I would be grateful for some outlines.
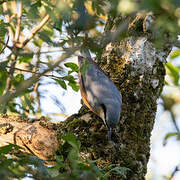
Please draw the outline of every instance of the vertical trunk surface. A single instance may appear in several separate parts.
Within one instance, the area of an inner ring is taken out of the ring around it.
[[[99,159],[97,162],[98,166],[103,167],[111,164],[115,164],[118,166],[126,167],[130,169],[127,173],[127,177],[124,179],[137,180],[145,179],[145,175],[147,170],[147,163],[149,159],[150,151],[150,138],[156,113],[157,105],[157,100],[161,92],[163,85],[165,73],[164,65],[166,56],[168,55],[170,49],[162,50],[157,51],[153,45],[149,40],[152,34],[147,31],[153,20],[153,17],[150,13],[142,16],[138,14],[134,19],[129,19],[129,24],[126,23],[128,33],[128,37],[122,40],[118,40],[118,24],[123,21],[123,17],[113,18],[109,18],[105,31],[107,35],[115,32],[116,37],[105,46],[101,59],[98,63],[108,76],[110,76],[122,94],[122,98],[123,102],[120,122],[118,127],[112,136],[113,142],[108,142],[107,137],[107,131],[102,122],[97,116],[90,112],[84,107],[82,107],[78,114],[67,119],[62,126],[59,134],[62,135],[66,132],[72,132],[77,135],[82,145],[81,151],[83,155],[92,159]],[[110,179],[123,179],[121,176],[113,174]]]

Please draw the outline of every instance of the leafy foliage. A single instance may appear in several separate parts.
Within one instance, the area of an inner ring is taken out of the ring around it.
[[[167,69],[169,72],[168,73],[172,80],[174,85],[178,86],[179,82],[179,69],[176,67],[171,64],[173,63],[167,62],[166,65]]]
[[[56,156],[56,164],[54,167],[48,168],[49,173],[50,172],[51,176],[55,178],[56,179],[64,179],[62,178],[68,179],[72,179],[77,180],[81,178],[86,179],[97,179],[104,180],[108,178],[111,173],[112,172],[116,173],[125,177],[126,177],[126,172],[130,170],[130,169],[123,167],[117,167],[114,165],[109,166],[103,169],[99,168],[96,164],[97,160],[93,161],[88,159],[89,158],[84,158],[80,157],[80,152],[81,144],[79,140],[78,141],[74,134],[69,134],[62,137],[64,141],[63,145],[58,149],[60,149],[59,156]]]
[[[170,119],[174,125],[175,129],[175,132],[170,132],[165,135],[164,139],[163,144],[166,145],[170,137],[177,137],[178,142],[180,139],[180,129],[177,122],[176,113],[174,110],[174,107],[179,105],[179,98],[180,90],[179,86],[180,80],[179,82],[180,76],[180,68],[179,70],[178,66],[174,65],[177,61],[179,56],[179,48],[178,50],[172,51],[170,55],[170,61],[166,63],[166,78],[167,76],[165,83],[166,81],[166,86],[164,87],[172,88],[172,90],[170,93],[166,93],[165,96],[163,92],[161,96],[163,101],[164,109],[169,112],[170,116]]]
[[[29,177],[37,179],[43,177],[45,178],[43,179],[48,179],[48,174],[46,168],[43,164],[43,161],[39,159],[36,157],[29,155],[25,153],[20,153],[20,151],[18,151],[22,148],[18,146],[13,144],[9,144],[0,148],[0,171],[1,179],[6,180],[14,178],[18,178],[17,179],[29,176]]]
[[[55,155],[55,165],[47,167],[44,165],[44,161],[34,156],[21,152],[20,153],[21,147],[13,144],[6,145],[0,148],[0,171],[1,179],[6,180],[13,178],[18,178],[30,177],[36,179],[64,179],[71,180],[69,179],[77,180],[81,178],[96,179],[104,180],[108,178],[112,171],[113,172],[126,177],[126,173],[130,169],[123,167],[116,167],[115,165],[111,165],[103,169],[99,168],[96,164],[97,160],[96,161],[92,161],[86,158],[84,159],[80,157],[80,150],[81,144],[73,134],[70,134],[63,136],[64,143],[63,147],[64,146],[68,147],[66,152],[66,156],[60,155]]]

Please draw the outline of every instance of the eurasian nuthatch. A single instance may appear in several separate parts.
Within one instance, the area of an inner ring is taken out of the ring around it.
[[[78,63],[80,68],[79,75],[79,79],[81,95],[84,103],[87,107],[101,118],[104,122],[108,129],[108,138],[111,140],[112,129],[116,127],[119,121],[120,117],[121,110],[122,98],[120,93],[114,84],[109,77],[107,77],[101,68],[91,59],[90,54],[88,55],[84,56],[78,56]],[[82,67],[85,66],[86,65],[85,73],[81,71]]]

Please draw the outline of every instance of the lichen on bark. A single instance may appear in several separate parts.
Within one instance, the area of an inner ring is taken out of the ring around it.
[[[168,53],[161,50],[157,50],[149,39],[150,33],[144,32],[144,24],[147,23],[145,19],[149,20],[148,16],[143,16],[138,24],[141,28],[136,29],[136,31],[141,29],[141,31],[134,35],[130,32],[129,36],[123,39],[110,42],[104,48],[101,59],[97,61],[104,71],[114,82],[122,94],[122,102],[123,100],[121,118],[117,128],[113,134],[112,137],[113,142],[108,142],[107,137],[107,130],[104,126],[103,121],[83,106],[79,113],[67,119],[61,126],[59,130],[59,140],[63,134],[71,132],[75,134],[82,143],[81,152],[91,159],[99,159],[96,164],[100,167],[104,167],[111,164],[115,164],[118,166],[126,167],[130,169],[127,173],[127,179],[133,180],[134,179],[138,180],[145,179],[145,175],[147,170],[147,163],[149,159],[150,151],[150,138],[156,113],[157,105],[157,100],[160,95],[163,86],[165,73],[164,65],[165,63],[165,59],[162,55],[168,55]],[[112,174],[110,179],[124,179],[121,176]],[[114,26],[108,28],[108,31],[114,30]],[[114,21],[111,17],[109,21]],[[122,21],[122,16],[119,20]],[[148,29],[150,25],[148,22]],[[151,12],[149,16],[152,16]]]

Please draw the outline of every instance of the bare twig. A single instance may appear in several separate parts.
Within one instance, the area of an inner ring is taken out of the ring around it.
[[[6,84],[5,93],[6,93],[10,90],[11,86],[11,78],[12,78],[14,73],[14,69],[16,62],[17,56],[16,55],[12,55],[12,59],[11,57],[12,61],[11,59],[10,69],[8,73],[8,78],[7,76]]]
[[[9,41],[9,35],[8,38],[6,42],[6,44],[4,44],[4,48],[0,51],[0,55],[8,45],[7,45]]]
[[[178,134],[180,134],[180,130],[176,122],[176,120],[174,114],[170,108],[169,112],[170,110],[171,117],[174,125]]]
[[[6,18],[7,23],[10,23],[10,18],[8,13],[8,9],[7,2],[4,2],[2,6],[3,6],[3,11],[5,15],[5,20]],[[11,40],[14,41],[14,33],[11,27],[9,26],[8,25],[8,29],[10,37]]]
[[[69,49],[69,51],[68,51],[64,54],[59,57],[54,64],[47,69],[42,72],[43,73],[38,74],[34,74],[33,76],[26,80],[21,83],[20,84],[15,90],[10,92],[11,91],[6,92],[3,96],[0,97],[0,104],[2,107],[1,107],[2,109],[5,104],[6,105],[8,101],[14,98],[15,97],[20,95],[30,87],[32,86],[32,84],[37,82],[41,76],[42,76],[50,71],[51,71],[56,67],[60,64],[59,63],[63,61],[73,54],[75,51],[79,49],[79,47],[76,47]]]
[[[8,48],[12,51],[13,48],[10,46],[6,44],[8,43],[4,43],[4,42],[0,40],[0,44],[2,44]]]
[[[57,53],[61,51],[62,50],[51,50],[49,51],[44,51],[32,52],[22,53],[18,53],[19,56],[21,56],[34,55],[44,54],[53,53]]]
[[[17,14],[17,23],[15,37],[15,43],[19,41],[20,31],[21,19],[22,15],[22,11],[23,5],[22,0],[20,0],[19,7],[19,12]]]
[[[17,44],[18,49],[19,48],[23,48],[35,35],[38,31],[40,31],[43,26],[47,23],[50,18],[49,14],[48,16],[47,14],[40,23],[40,24],[35,27],[32,31],[30,36],[25,40],[21,43]]]
[[[180,166],[179,168],[180,165],[177,165],[171,175],[169,179],[169,180],[173,180],[173,178],[178,171],[180,171]]]
[[[14,72],[13,67],[15,67],[17,56],[13,54],[11,60],[12,58],[11,63],[11,68],[8,73],[8,76],[6,81],[5,94],[8,93],[11,87],[11,79],[13,75]],[[9,23],[10,23],[10,17],[9,15],[7,2],[4,2],[3,5],[3,11],[5,15],[6,22]],[[9,35],[12,42],[14,42],[14,33],[11,27],[12,26],[8,26]],[[3,112],[4,113],[6,113],[6,109],[4,107]]]
[[[34,74],[38,74],[36,75],[41,74],[41,73],[31,71],[31,70],[22,69],[18,68],[15,68],[13,69],[19,71],[24,72],[28,72]],[[52,74],[45,74],[41,76],[50,77],[59,78],[60,79],[64,77],[62,77],[56,76]],[[6,68],[12,68],[10,66],[6,66]]]

